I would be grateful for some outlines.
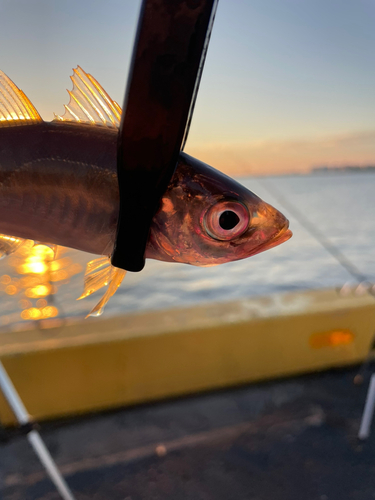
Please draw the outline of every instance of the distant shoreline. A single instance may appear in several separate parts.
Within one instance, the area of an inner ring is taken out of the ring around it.
[[[259,173],[253,174],[250,173],[237,175],[233,174],[235,178],[242,178],[251,177],[255,178],[278,177],[303,176],[335,175],[340,174],[352,174],[375,173],[375,166],[371,165],[372,166],[356,166],[334,167],[315,167],[308,171],[300,172],[293,172],[262,174]]]
[[[375,172],[375,165],[369,165],[367,166],[353,166],[331,167],[324,166],[320,167],[315,167],[310,170],[310,173],[314,175],[317,174],[327,174],[335,173],[333,174],[340,173],[364,173]]]

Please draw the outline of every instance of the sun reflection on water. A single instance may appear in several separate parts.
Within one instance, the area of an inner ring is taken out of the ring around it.
[[[0,318],[0,324],[5,325],[21,320],[42,320],[58,316],[61,312],[53,297],[56,293],[60,286],[67,284],[72,276],[82,271],[82,266],[63,254],[68,250],[63,247],[52,247],[42,244],[35,244],[32,240],[23,245],[8,258],[8,263],[14,271],[0,276],[0,291],[10,296],[18,296],[18,306],[21,311],[10,315],[5,315]]]

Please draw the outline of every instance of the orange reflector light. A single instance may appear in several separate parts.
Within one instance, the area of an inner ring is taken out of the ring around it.
[[[339,346],[351,344],[354,340],[355,336],[351,331],[347,329],[341,330],[335,330],[327,332],[321,333],[315,333],[310,336],[309,341],[310,347],[318,349],[318,348]]]

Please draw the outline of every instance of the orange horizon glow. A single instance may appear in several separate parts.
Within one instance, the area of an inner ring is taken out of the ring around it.
[[[321,137],[320,138],[287,140],[266,140],[250,141],[246,143],[223,142],[213,143],[205,145],[194,142],[189,143],[185,151],[191,155],[227,174],[243,176],[248,175],[273,175],[293,173],[307,173],[316,167],[327,166],[333,168],[351,165],[362,167],[375,164],[375,130]]]
[[[337,10],[337,2],[332,0],[318,0],[314,2],[219,2],[192,122],[186,152],[231,175],[266,175],[290,173],[305,173],[317,166],[367,165],[375,163],[374,68],[375,33],[373,26],[375,7],[373,2],[343,2],[343,7]],[[113,99],[122,106],[141,1],[131,1],[83,2],[48,2],[48,8],[43,7],[44,3],[23,2],[21,17],[18,2],[2,2],[3,23],[0,40],[5,48],[12,39],[12,50],[3,50],[0,67],[27,96],[44,119],[53,120],[53,113],[62,114],[69,99],[65,89],[71,87],[70,75],[77,64],[93,76]],[[105,37],[98,37],[94,26],[105,31]],[[29,36],[33,25],[33,37]]]

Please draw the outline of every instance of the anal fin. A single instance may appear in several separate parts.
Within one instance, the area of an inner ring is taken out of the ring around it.
[[[112,266],[109,257],[101,257],[90,261],[87,265],[84,280],[84,290],[81,296],[77,300],[87,297],[101,288],[108,285],[108,289],[100,300],[87,316],[100,316],[103,312],[105,307],[109,300],[117,290],[126,274],[126,271]]]

